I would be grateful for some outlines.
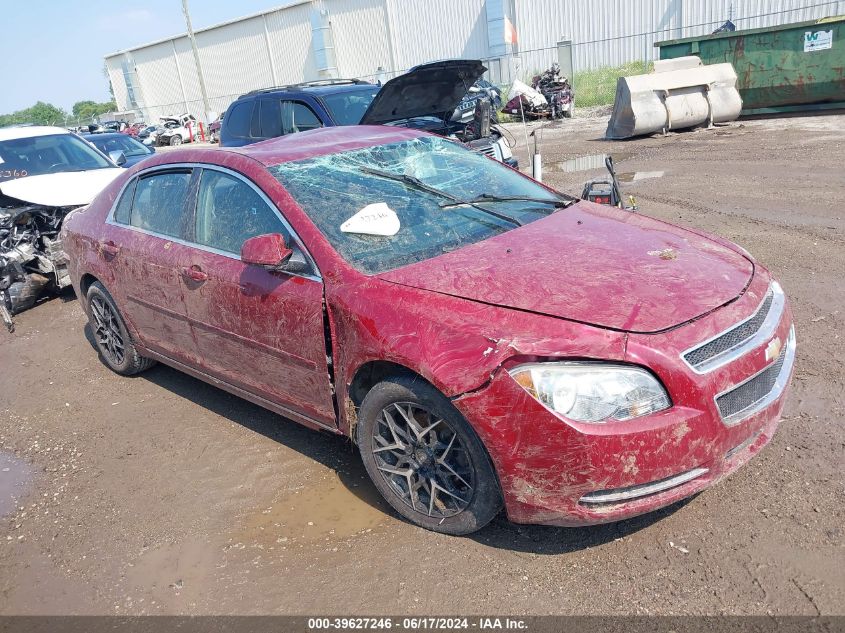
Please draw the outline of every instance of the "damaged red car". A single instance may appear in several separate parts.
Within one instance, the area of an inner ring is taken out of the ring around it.
[[[503,508],[512,522],[575,526],[614,521],[648,512],[693,495],[741,466],[770,441],[778,423],[796,355],[792,316],[781,286],[746,251],[724,240],[633,213],[567,197],[453,141],[404,128],[360,126],[315,130],[236,149],[179,151],[153,157],[116,178],[86,209],[71,213],[62,229],[72,280],[104,362],[119,374],[135,374],[160,361],[308,426],[353,438],[375,487],[401,516],[427,529],[462,535],[480,529]]]

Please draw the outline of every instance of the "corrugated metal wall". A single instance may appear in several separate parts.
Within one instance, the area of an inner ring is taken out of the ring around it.
[[[253,89],[317,79],[319,75],[313,43],[313,11],[327,11],[338,77],[390,78],[422,62],[456,57],[485,59],[494,81],[507,82],[516,74],[526,78],[557,59],[556,44],[565,35],[573,41],[573,65],[575,71],[635,61],[655,59],[654,41],[708,33],[731,16],[739,29],[754,28],[845,13],[845,0],[514,0],[510,3],[518,36],[517,59],[491,58],[488,28],[488,4],[500,0],[290,0],[290,6],[196,32],[196,37],[211,109],[219,113],[238,95]],[[132,110],[126,80],[131,80],[141,116],[150,122],[163,114],[177,114],[186,110],[204,119],[196,69],[188,38],[184,35],[106,57],[106,64],[119,110]],[[129,72],[124,72],[123,61],[128,61]]]
[[[556,52],[549,49],[565,35],[573,40],[573,67],[575,71],[607,66],[617,66],[629,61],[639,60],[648,61],[655,59],[657,54],[653,42],[709,33],[731,16],[738,29],[749,29],[792,22],[799,22],[845,12],[845,1],[828,2],[813,0],[625,0],[516,0],[521,68],[526,76],[545,68],[556,59]]]

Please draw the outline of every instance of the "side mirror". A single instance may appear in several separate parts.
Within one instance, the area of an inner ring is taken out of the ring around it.
[[[247,264],[265,267],[275,267],[283,265],[293,254],[293,250],[287,247],[283,235],[276,233],[256,236],[248,239],[243,243],[241,250],[241,260]]]
[[[116,150],[108,152],[109,157],[116,165],[121,166],[126,163],[127,160],[125,154],[122,150]]]

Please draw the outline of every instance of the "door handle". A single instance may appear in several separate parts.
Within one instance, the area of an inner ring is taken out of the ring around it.
[[[117,255],[120,251],[120,247],[116,245],[113,241],[109,240],[101,244],[101,251],[105,254],[113,257]]]
[[[208,275],[197,265],[191,265],[193,266],[183,268],[183,275],[188,278],[194,281],[200,282],[208,279]]]

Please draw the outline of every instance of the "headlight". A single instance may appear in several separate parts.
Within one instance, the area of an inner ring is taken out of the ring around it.
[[[531,363],[516,367],[509,372],[515,381],[545,406],[567,418],[577,421],[593,423],[602,423],[612,420],[622,421],[638,417],[669,408],[671,404],[668,394],[655,377],[645,370],[631,366],[606,363],[582,362]]]

